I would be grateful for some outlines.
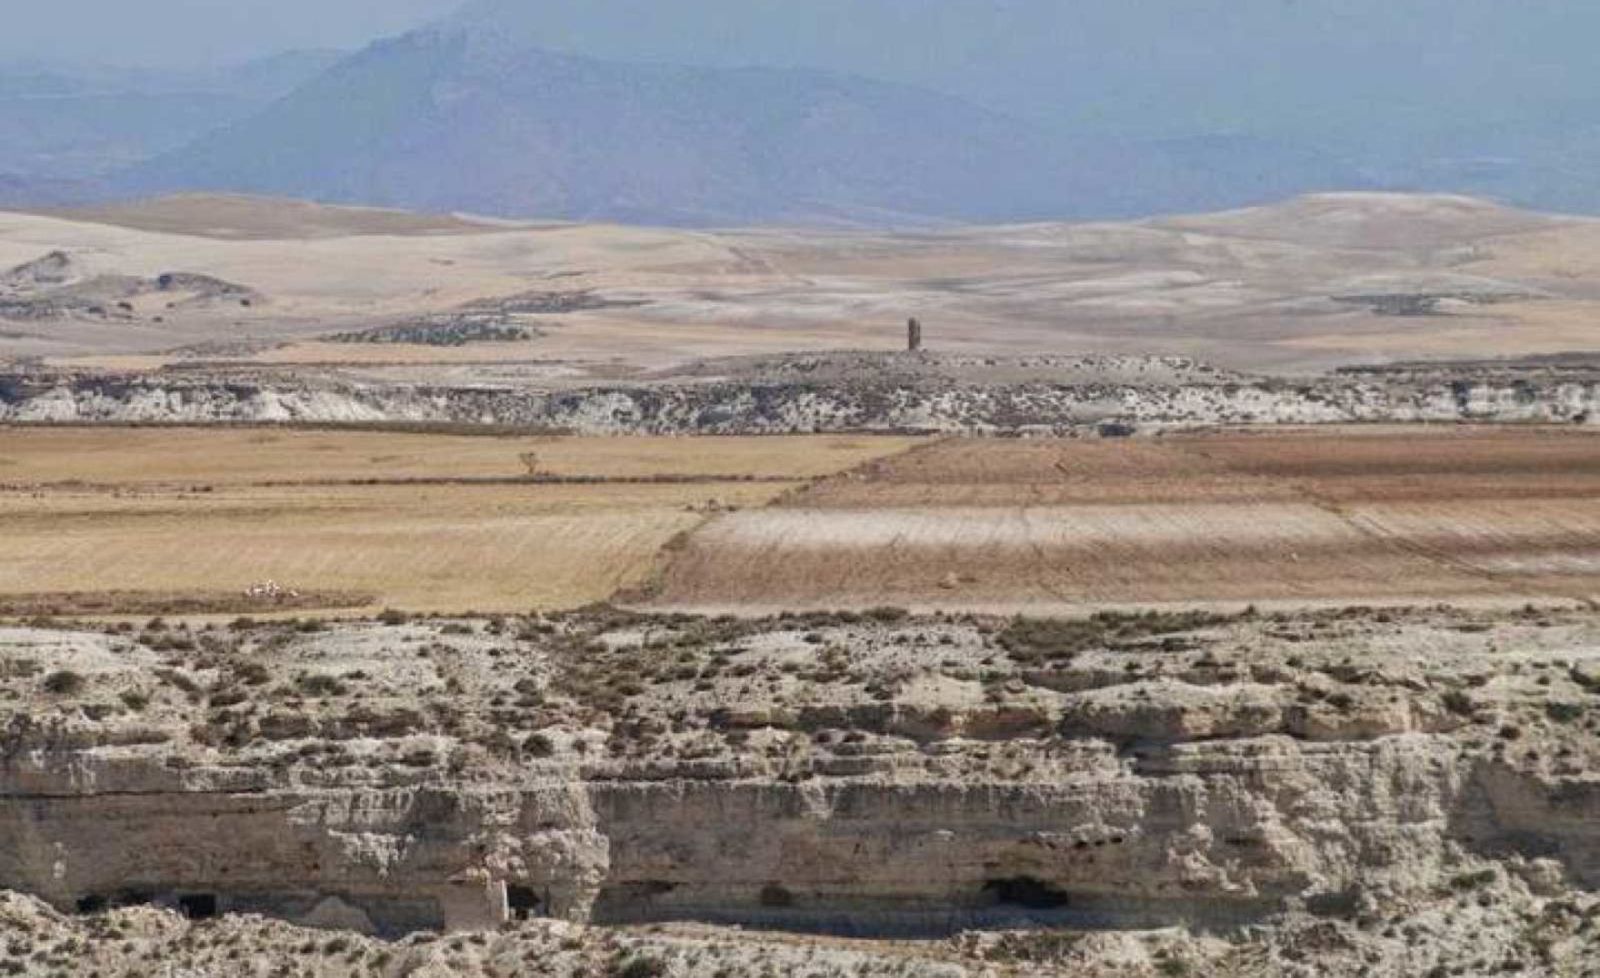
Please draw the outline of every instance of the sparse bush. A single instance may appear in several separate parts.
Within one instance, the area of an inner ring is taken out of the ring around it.
[[[1040,619],[1021,617],[1014,619],[997,637],[998,644],[1021,663],[1034,664],[1044,661],[1069,660],[1081,652],[1100,647],[1109,647],[1154,637],[1182,633],[1226,623],[1230,618],[1201,612],[1151,612],[1143,614],[1124,614],[1104,612],[1085,619]]]
[[[232,671],[237,680],[247,686],[258,686],[267,683],[271,677],[271,673],[264,665],[254,662],[243,662],[233,664]]]
[[[42,686],[45,691],[53,695],[66,696],[75,695],[81,692],[86,684],[82,676],[69,670],[59,670],[46,676],[42,682]]]
[[[894,623],[902,621],[910,617],[910,612],[902,607],[876,607],[868,610],[863,614],[867,618],[880,623]]]
[[[305,695],[316,697],[343,695],[347,691],[345,685],[336,677],[320,674],[299,676],[296,681],[297,688]]]
[[[1452,713],[1463,716],[1471,716],[1476,712],[1477,706],[1473,699],[1463,691],[1457,690],[1449,690],[1441,696],[1441,704]]]
[[[164,668],[155,670],[155,675],[171,685],[188,694],[194,694],[199,692],[199,686],[194,679],[183,673],[169,668]]]
[[[1560,723],[1568,723],[1576,721],[1582,717],[1585,711],[1582,704],[1566,702],[1548,702],[1545,707],[1547,715],[1551,720]]]
[[[1475,872],[1469,872],[1458,874],[1450,880],[1450,888],[1458,892],[1463,892],[1478,889],[1492,884],[1497,878],[1494,869],[1485,869]]]
[[[209,697],[208,704],[211,708],[225,708],[242,704],[249,698],[244,691],[236,689],[224,689],[213,692]]]
[[[627,957],[620,956],[613,961],[610,970],[610,978],[661,978],[667,974],[668,970],[665,962],[660,959],[644,955],[632,955]]]

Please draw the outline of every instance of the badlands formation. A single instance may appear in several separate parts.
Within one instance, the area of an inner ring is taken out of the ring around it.
[[[496,223],[210,197],[58,215],[0,216],[0,545],[0,974],[644,978],[704,976],[1600,976],[1600,452],[1593,451],[1600,381],[1593,340],[1600,225],[1452,198],[1331,195],[1248,211],[1118,225],[981,228],[901,234],[836,231],[691,232]],[[899,353],[909,317],[921,320],[929,352]]]

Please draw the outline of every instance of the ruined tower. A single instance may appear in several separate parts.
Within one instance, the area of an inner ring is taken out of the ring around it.
[[[907,323],[907,348],[909,352],[921,352],[923,345],[923,332],[922,325],[918,319],[912,317]]]

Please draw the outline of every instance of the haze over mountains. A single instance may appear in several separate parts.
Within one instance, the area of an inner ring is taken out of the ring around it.
[[[344,54],[333,51],[294,51],[234,66],[208,70],[117,69],[44,63],[0,64],[0,203],[48,203],[107,193],[104,183],[129,166],[184,145],[210,131],[255,113],[337,62]]]
[[[1585,47],[1600,12],[1567,0],[1429,0],[1312,4],[1282,0],[927,2],[923,0],[701,0],[544,3],[474,0],[454,16],[330,63],[299,54],[267,84],[240,80],[138,112],[83,98],[52,101],[47,126],[30,97],[0,98],[0,147],[0,198],[25,203],[199,189],[284,194],[330,201],[488,214],[693,225],[774,222],[890,224],[1114,217],[1231,207],[1325,189],[1433,190],[1481,194],[1540,209],[1600,213],[1600,177],[1589,163],[1600,148],[1600,69]]]

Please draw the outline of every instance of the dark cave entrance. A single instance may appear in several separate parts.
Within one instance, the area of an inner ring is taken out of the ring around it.
[[[1066,908],[1070,903],[1069,894],[1057,887],[1032,877],[1022,876],[988,881],[983,888],[984,895],[995,905],[1017,907],[1030,910],[1052,910]]]
[[[192,920],[208,920],[216,918],[219,912],[218,905],[218,900],[215,894],[187,894],[179,896],[177,900],[178,908],[185,918]]]
[[[533,888],[517,885],[507,885],[507,904],[511,919],[524,922],[544,915],[544,902]]]

